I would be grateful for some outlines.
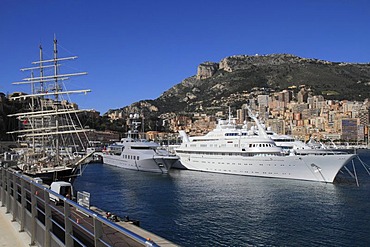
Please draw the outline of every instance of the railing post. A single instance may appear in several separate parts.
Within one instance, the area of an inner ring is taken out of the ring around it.
[[[71,213],[70,206],[67,202],[65,197],[64,199],[64,214],[65,232],[65,246],[73,246],[73,239],[72,237],[73,233],[73,229],[71,219]]]
[[[32,215],[31,222],[31,227],[30,231],[31,237],[31,241],[30,245],[35,245],[36,233],[37,219],[36,221],[37,213],[37,206],[36,189],[34,184],[30,183],[31,193],[30,198],[31,196],[31,211]]]
[[[26,196],[25,181],[22,175],[21,177],[20,177],[21,181],[21,204],[20,221],[20,230],[18,231],[22,232],[24,231],[25,225],[26,206],[27,204]]]
[[[102,247],[103,245],[101,241],[102,235],[103,235],[102,226],[102,222],[98,220],[98,218],[96,214],[93,214],[94,233],[94,246],[97,247]]]
[[[50,246],[51,244],[51,233],[50,233],[52,229],[52,223],[51,219],[52,219],[50,203],[49,194],[45,187],[44,192],[44,197],[45,215],[45,231],[44,242],[44,246]]]
[[[12,207],[12,220],[10,221],[14,222],[16,221],[17,211],[17,203],[18,189],[17,191],[18,186],[16,181],[16,177],[15,173],[11,173],[12,180],[13,184],[13,190]]]
[[[11,200],[10,202],[11,192],[11,181],[9,173],[10,173],[9,170],[6,170],[7,187],[6,192],[7,190],[6,205],[6,214],[10,213],[10,204]]]
[[[1,183],[1,207],[4,207],[5,205],[5,188],[6,184],[5,173],[5,168],[1,168],[2,172],[1,171],[2,176]]]

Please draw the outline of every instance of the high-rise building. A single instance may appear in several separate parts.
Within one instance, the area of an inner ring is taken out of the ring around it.
[[[297,97],[298,103],[305,103],[307,102],[308,94],[307,90],[304,88],[300,88],[302,89],[298,92]]]
[[[360,110],[358,115],[360,123],[361,124],[365,126],[370,124],[370,108],[368,109],[362,109]]]
[[[357,125],[358,121],[359,120],[350,118],[352,119],[346,118],[348,119],[341,119],[339,120],[339,124],[341,132],[341,138],[342,140],[351,141],[357,141],[358,135],[358,130]]]

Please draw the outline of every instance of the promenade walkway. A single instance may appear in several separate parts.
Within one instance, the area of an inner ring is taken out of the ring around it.
[[[19,226],[18,222],[11,222],[12,218],[12,214],[6,214],[6,207],[0,207],[0,247],[29,247],[29,245],[31,241],[30,236],[25,232],[19,232],[19,230],[20,226]]]

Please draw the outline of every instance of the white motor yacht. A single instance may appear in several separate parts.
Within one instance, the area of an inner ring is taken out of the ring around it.
[[[102,153],[103,163],[109,165],[127,169],[149,172],[162,173],[168,173],[172,166],[179,158],[177,155],[169,153],[166,149],[162,148],[159,144],[139,138],[139,134],[137,130],[138,122],[132,121],[131,127],[135,129],[129,131],[127,138],[122,138],[121,141],[115,143],[107,147]]]
[[[253,176],[292,179],[315,181],[332,183],[339,171],[344,165],[356,156],[352,154],[329,152],[309,152],[304,154],[300,154],[296,152],[285,153],[282,148],[277,146],[275,141],[269,137],[255,116],[250,113],[251,117],[256,123],[258,127],[258,133],[242,128],[238,128],[230,116],[228,121],[219,121],[216,128],[204,136],[188,137],[184,131],[180,131],[183,141],[181,145],[176,149],[176,153],[180,158],[181,163],[188,169],[192,170],[219,173]]]

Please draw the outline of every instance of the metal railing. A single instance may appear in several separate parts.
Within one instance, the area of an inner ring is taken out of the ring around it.
[[[6,213],[12,213],[12,221],[17,221],[20,226],[20,232],[25,231],[30,235],[31,240],[30,245],[47,246],[149,246],[159,246],[153,242],[108,220],[102,216],[50,190],[42,184],[36,182],[29,177],[11,169],[1,168],[0,181],[0,193],[1,207],[6,207]],[[49,199],[52,194],[62,201],[61,205],[55,205],[55,203]]]

